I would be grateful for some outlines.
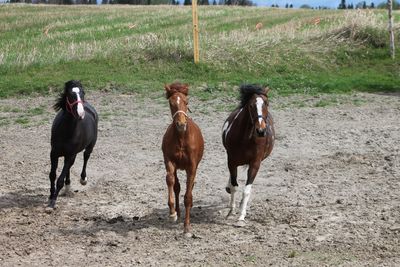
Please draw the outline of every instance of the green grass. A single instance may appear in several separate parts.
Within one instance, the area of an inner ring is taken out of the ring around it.
[[[357,11],[282,9],[202,6],[199,11],[200,31],[200,64],[193,65],[191,11],[190,7],[174,6],[82,6],[16,5],[0,5],[0,98],[19,95],[46,94],[50,91],[58,91],[62,89],[64,82],[70,79],[80,79],[87,89],[136,93],[140,98],[155,94],[160,96],[164,84],[179,80],[190,84],[193,88],[190,93],[205,101],[216,98],[237,96],[236,86],[246,82],[268,84],[272,89],[272,95],[347,93],[358,91],[375,92],[400,91],[400,59],[393,60],[389,58],[387,29],[384,11],[365,12]],[[396,27],[397,56],[400,57],[400,29]],[[321,17],[321,23],[315,26],[311,19]],[[259,21],[264,25],[258,32],[254,27]],[[31,112],[36,113],[44,112],[39,109]],[[398,22],[399,13],[394,13]]]
[[[30,123],[28,122],[30,122],[28,118],[24,117],[20,117],[20,118],[15,119],[15,121],[17,124],[26,125]]]

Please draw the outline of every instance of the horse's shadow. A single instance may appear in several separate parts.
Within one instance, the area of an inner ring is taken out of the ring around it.
[[[130,232],[148,228],[154,228],[165,231],[183,231],[184,209],[182,211],[181,218],[176,222],[169,221],[168,216],[169,210],[167,207],[160,209],[154,209],[148,214],[142,217],[136,216],[125,216],[119,215],[111,218],[103,215],[90,215],[82,218],[81,220],[93,222],[88,226],[84,226],[79,228],[67,229],[60,229],[59,231],[63,234],[75,234],[80,235],[85,234],[90,236],[101,231],[109,231],[124,236]],[[191,213],[191,222],[193,229],[204,224],[210,225],[214,224],[219,225],[224,225],[221,214],[221,210],[223,207],[219,204],[213,204],[211,205],[193,207]]]
[[[15,208],[32,208],[36,207],[43,206],[44,200],[47,197],[43,194],[37,193],[33,191],[28,193],[25,189],[24,191],[20,190],[22,191],[18,191],[7,193],[0,195],[0,210]]]

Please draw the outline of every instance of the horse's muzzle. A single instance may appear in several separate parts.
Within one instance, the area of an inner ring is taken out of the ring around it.
[[[85,115],[85,111],[83,106],[82,103],[78,103],[76,112],[77,112],[78,117],[80,120],[84,119]]]
[[[257,127],[256,132],[259,138],[260,137],[265,137],[267,134],[267,129],[265,128],[258,128]]]
[[[177,122],[176,125],[176,127],[179,132],[183,132],[186,131],[187,125],[187,123]]]

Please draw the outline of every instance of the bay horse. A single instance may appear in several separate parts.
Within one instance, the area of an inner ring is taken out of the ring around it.
[[[165,85],[166,97],[168,100],[173,121],[168,127],[164,135],[162,143],[162,149],[164,158],[164,162],[166,170],[166,181],[168,188],[168,196],[169,216],[172,221],[176,221],[180,216],[179,200],[180,188],[181,188],[177,174],[177,170],[185,170],[187,175],[186,186],[186,192],[184,196],[185,213],[184,226],[184,232],[186,236],[191,237],[190,230],[191,230],[190,221],[190,211],[193,203],[192,194],[197,168],[202,158],[204,149],[204,140],[200,129],[197,125],[188,115],[188,85],[177,82],[169,85]]]
[[[231,195],[230,202],[230,210],[227,217],[235,214],[236,202],[236,193],[238,188],[237,175],[237,167],[243,165],[248,165],[246,185],[244,189],[240,206],[240,215],[238,221],[238,225],[244,225],[244,221],[247,207],[251,192],[252,185],[260,167],[262,161],[271,154],[274,144],[275,134],[272,117],[268,109],[269,104],[267,95],[269,88],[265,88],[258,85],[242,85],[240,88],[240,106],[230,114],[223,125],[222,141],[227,153],[228,168],[230,176],[226,190]]]
[[[67,192],[70,186],[70,168],[74,163],[77,153],[85,150],[83,155],[84,159],[80,182],[83,186],[87,184],[86,171],[87,162],[94,147],[97,139],[98,115],[96,111],[84,98],[85,93],[81,83],[75,80],[71,80],[65,83],[64,90],[60,95],[53,107],[58,113],[53,122],[51,132],[51,150],[50,154],[51,166],[51,170],[49,175],[50,183],[50,194],[48,207],[54,210],[57,197],[64,184],[64,178]],[[56,181],[56,173],[59,157],[64,157],[64,165],[60,175]]]

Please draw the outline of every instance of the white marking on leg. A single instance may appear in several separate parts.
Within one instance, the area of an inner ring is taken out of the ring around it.
[[[262,98],[261,97],[257,97],[256,100],[257,111],[259,123],[261,124],[263,119],[262,116],[262,107],[264,102]]]
[[[80,118],[83,119],[85,115],[85,113],[83,105],[81,102],[78,102],[77,107],[77,112]],[[74,87],[73,89],[72,87],[72,92],[74,92],[77,96],[77,100],[80,101],[81,101],[80,94],[79,96],[80,89],[78,87]]]
[[[248,202],[250,198],[252,186],[250,183],[250,185],[246,185],[243,192],[243,195],[240,207],[240,215],[239,220],[244,220],[244,219],[246,215],[246,211],[248,203]]]
[[[176,222],[178,217],[177,218],[177,213],[176,212],[174,213],[169,215],[169,218],[172,222]]]
[[[230,182],[229,181],[230,195],[231,196],[230,203],[230,210],[228,214],[228,216],[236,214],[236,194],[238,187],[239,186],[232,186]]]

